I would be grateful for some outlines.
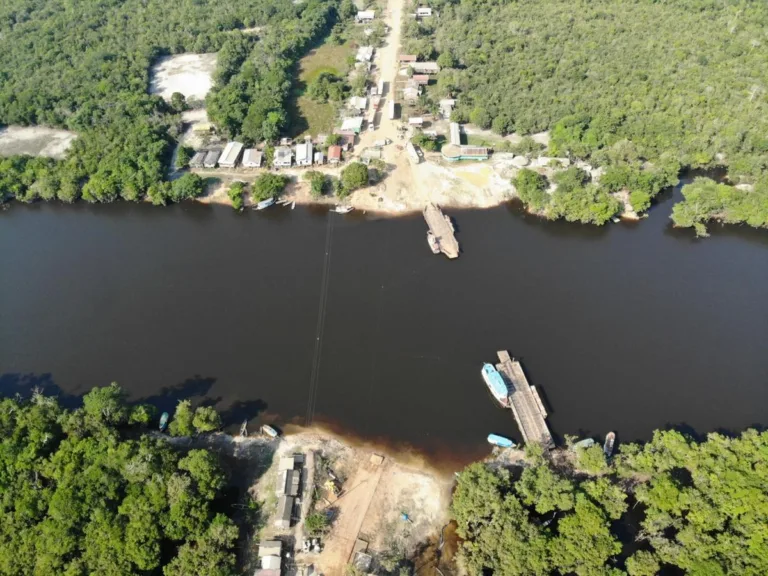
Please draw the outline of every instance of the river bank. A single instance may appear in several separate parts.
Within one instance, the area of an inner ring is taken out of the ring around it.
[[[169,438],[175,444],[208,448],[230,460],[233,473],[237,475],[236,484],[259,503],[260,515],[257,529],[241,556],[241,563],[250,573],[258,567],[258,542],[278,539],[296,546],[291,562],[297,568],[311,565],[322,574],[342,575],[362,540],[367,545],[366,552],[375,559],[394,553],[410,558],[416,555],[421,546],[438,539],[441,530],[448,522],[453,475],[437,471],[419,457],[401,458],[375,445],[342,438],[322,428],[301,428],[277,439],[233,436],[217,433],[196,438]],[[275,490],[280,472],[281,460],[301,453],[304,464],[301,477],[300,507],[290,528],[275,526],[279,513]],[[321,550],[303,550],[302,541],[310,536],[304,524],[310,513],[319,513],[329,519],[328,527],[319,534]]]

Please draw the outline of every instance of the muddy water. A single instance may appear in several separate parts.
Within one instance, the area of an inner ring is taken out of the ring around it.
[[[489,431],[519,438],[512,416],[494,405],[480,379],[480,366],[503,347],[522,360],[531,381],[542,391],[554,433],[600,436],[613,428],[621,441],[647,438],[656,427],[681,426],[700,433],[721,429],[733,431],[768,422],[768,307],[768,233],[739,228],[718,228],[704,242],[669,227],[670,198],[666,198],[643,223],[612,225],[601,229],[538,221],[511,208],[453,212],[464,253],[456,262],[433,256],[426,245],[422,218],[376,219],[304,209],[237,214],[230,209],[195,205],[161,208],[122,204],[111,206],[14,205],[0,216],[0,389],[7,394],[39,385],[69,401],[94,386],[118,380],[136,400],[148,400],[167,410],[182,396],[216,404],[229,422],[328,423],[336,430],[400,447],[410,446],[444,462],[460,463],[487,453],[485,438]]]

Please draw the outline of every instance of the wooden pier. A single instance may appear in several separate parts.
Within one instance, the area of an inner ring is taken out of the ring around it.
[[[454,228],[449,217],[444,214],[436,204],[430,203],[425,208],[423,213],[426,222],[430,230],[434,236],[441,252],[451,259],[459,257],[459,244],[454,235]]]
[[[547,448],[554,448],[554,442],[545,420],[547,413],[535,387],[529,384],[520,363],[510,357],[508,351],[497,351],[500,362],[496,367],[498,371],[504,376],[510,388],[510,399],[511,409],[525,442],[539,442]]]

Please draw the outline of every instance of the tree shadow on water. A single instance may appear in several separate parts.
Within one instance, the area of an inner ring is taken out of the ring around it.
[[[159,411],[172,413],[180,400],[190,399],[188,400],[201,399],[195,403],[199,405],[204,403],[209,392],[215,383],[217,379],[213,377],[203,377],[199,375],[194,375],[179,384],[162,388],[157,394],[136,399],[136,402],[150,404],[156,407]]]
[[[54,381],[51,373],[36,374],[34,373],[6,373],[0,375],[0,397],[13,397],[18,395],[22,398],[29,398],[36,389],[45,395],[56,397],[60,405],[66,408],[73,409],[80,406],[82,395],[78,395],[70,394],[61,389]]]

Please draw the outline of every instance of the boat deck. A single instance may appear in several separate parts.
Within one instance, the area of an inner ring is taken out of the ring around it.
[[[511,409],[526,443],[531,442],[539,442],[547,448],[554,448],[554,442],[545,420],[547,413],[535,387],[529,384],[520,363],[515,360],[511,359],[507,351],[497,351],[500,362],[496,367],[510,384],[510,391]]]
[[[454,235],[454,229],[449,217],[444,214],[436,204],[429,203],[424,210],[424,218],[430,230],[436,238],[441,252],[451,259],[459,257],[459,244]]]

